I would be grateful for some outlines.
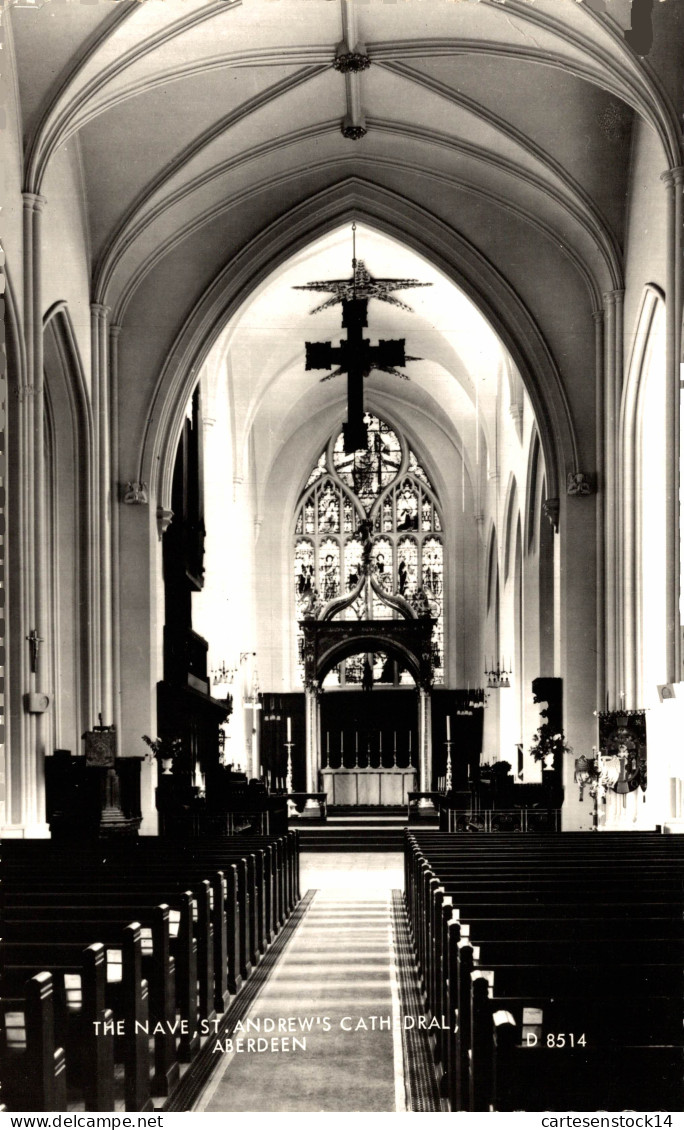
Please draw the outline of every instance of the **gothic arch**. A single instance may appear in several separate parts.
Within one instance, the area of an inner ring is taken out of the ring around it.
[[[201,367],[222,330],[251,292],[285,261],[318,238],[352,220],[361,221],[403,243],[427,259],[466,294],[483,313],[512,356],[531,397],[538,424],[551,491],[556,490],[562,476],[559,469],[567,464],[578,465],[579,447],[567,399],[557,367],[532,316],[507,281],[471,244],[427,211],[395,193],[354,177],[291,209],[251,241],[221,272],[187,319],[177,337],[158,380],[145,416],[148,421],[140,452],[140,479],[151,483],[159,506],[169,508],[173,460],[185,408]]]
[[[518,499],[517,483],[515,478],[512,474],[508,486],[504,512],[503,544],[504,548],[504,583],[507,583],[511,574],[515,551],[516,523],[520,522],[520,510]]]
[[[647,457],[643,447],[643,426],[647,403],[647,385],[651,374],[650,353],[658,320],[664,316],[665,300],[662,291],[653,284],[648,284],[642,297],[626,379],[621,412],[620,448],[623,488],[620,504],[623,532],[620,561],[619,591],[622,608],[623,635],[621,651],[622,685],[629,702],[637,695],[642,702],[644,691],[638,661],[644,650],[645,622],[643,579],[646,564],[643,551],[644,506],[643,479]]]
[[[81,732],[96,715],[94,662],[96,627],[94,614],[95,546],[93,431],[92,408],[67,304],[61,300],[48,310],[44,318],[44,345],[47,503],[51,532],[49,542],[52,552],[50,593],[51,624],[62,625],[51,641],[53,692],[55,696],[54,735],[58,746],[79,749]],[[74,703],[68,723],[62,716],[62,701]],[[77,657],[72,668],[64,668],[64,657],[70,653]],[[86,591],[90,600],[84,606],[73,594]],[[73,640],[71,648],[64,645],[67,638]]]

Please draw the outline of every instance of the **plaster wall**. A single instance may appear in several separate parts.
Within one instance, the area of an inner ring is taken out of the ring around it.
[[[87,387],[91,389],[90,251],[78,141],[74,138],[57,150],[50,162],[44,182],[43,193],[47,200],[42,217],[42,292],[43,310],[47,312],[56,301],[66,300],[83,368]]]

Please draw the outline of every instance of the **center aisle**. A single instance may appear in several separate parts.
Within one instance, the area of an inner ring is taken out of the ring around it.
[[[380,889],[339,890],[333,888],[315,892],[302,919],[269,978],[242,1021],[243,1029],[232,1032],[232,1049],[224,1039],[223,1066],[208,1085],[196,1109],[221,1112],[352,1111],[392,1112],[405,1110],[399,1004],[391,912],[391,892]],[[242,1050],[238,1050],[237,1039],[243,1038]]]

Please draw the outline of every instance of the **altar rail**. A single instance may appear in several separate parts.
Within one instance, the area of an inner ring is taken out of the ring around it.
[[[524,833],[557,832],[561,830],[561,809],[516,808],[509,810],[481,810],[469,812],[450,809],[443,809],[440,813],[440,830],[459,833],[484,832],[488,833],[499,832],[520,832]]]

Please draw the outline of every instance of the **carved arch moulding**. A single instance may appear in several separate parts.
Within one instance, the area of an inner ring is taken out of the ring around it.
[[[147,482],[161,506],[170,506],[174,454],[186,404],[196,382],[196,376],[224,328],[251,292],[292,256],[346,222],[359,221],[397,240],[428,260],[467,295],[487,319],[513,357],[530,396],[538,422],[550,490],[558,488],[563,478],[558,469],[566,464],[577,465],[577,435],[559,373],[539,327],[508,282],[492,264],[465,239],[426,210],[391,191],[354,177],[295,206],[250,241],[224,268],[194,307],[178,334],[157,381],[146,416],[151,422],[143,438],[139,464],[139,479]]]

